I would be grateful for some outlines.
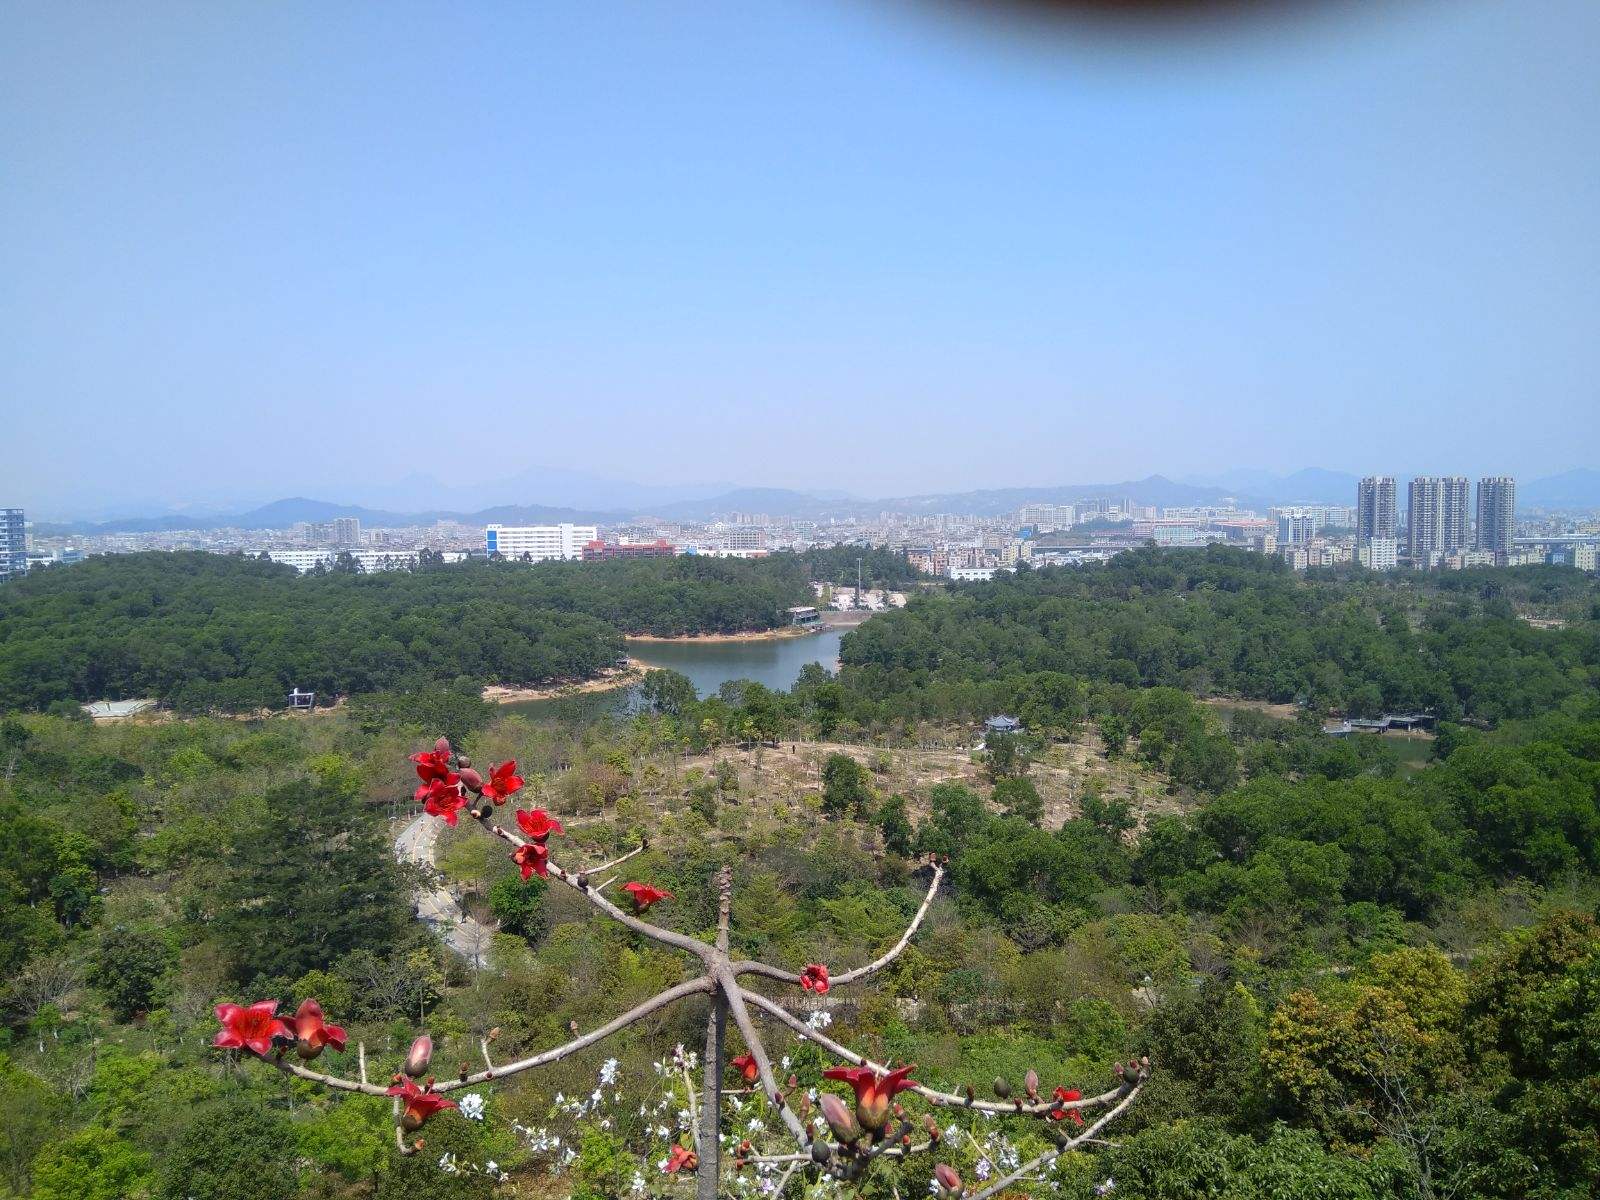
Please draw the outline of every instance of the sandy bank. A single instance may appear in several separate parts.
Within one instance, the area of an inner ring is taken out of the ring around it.
[[[501,685],[489,685],[482,690],[482,699],[493,703],[507,704],[567,697],[610,690],[631,685],[642,678],[645,667],[636,660],[630,658],[625,669],[608,669],[595,678],[581,681],[550,684],[533,687],[512,687]]]
[[[804,627],[791,626],[763,631],[749,631],[727,634],[702,634],[669,636],[625,634],[625,641],[644,643],[730,643],[778,640],[796,637],[803,637],[820,631],[820,626]]]

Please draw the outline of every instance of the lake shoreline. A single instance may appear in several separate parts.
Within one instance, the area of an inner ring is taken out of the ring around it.
[[[728,644],[765,641],[775,641],[812,635],[822,631],[823,626],[802,627],[797,625],[762,631],[745,631],[728,634],[692,634],[667,636],[642,634],[624,634],[624,641],[652,644]]]
[[[482,699],[491,703],[506,705],[534,701],[549,700],[613,690],[630,686],[638,682],[648,668],[638,660],[630,657],[626,668],[606,670],[596,677],[588,680],[524,687],[513,687],[505,685],[488,685],[481,692]]]

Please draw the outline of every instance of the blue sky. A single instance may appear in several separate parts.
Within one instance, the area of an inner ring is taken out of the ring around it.
[[[46,507],[338,492],[351,478],[496,477],[544,464],[653,483],[711,479],[884,494],[1218,471],[1230,466],[1545,473],[1598,462],[1600,345],[1600,5],[1584,0],[1355,4],[1272,27],[1133,37],[1082,27],[999,27],[946,4],[755,0],[734,4],[12,4],[0,9],[0,401],[10,432],[4,502]]]

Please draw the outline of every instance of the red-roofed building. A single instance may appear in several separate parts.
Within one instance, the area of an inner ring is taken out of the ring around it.
[[[641,558],[672,557],[677,554],[677,547],[662,538],[650,543],[609,543],[599,540],[593,540],[586,543],[582,550],[582,560],[589,561],[618,558]]]

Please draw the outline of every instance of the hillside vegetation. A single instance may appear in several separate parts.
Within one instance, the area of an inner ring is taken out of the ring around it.
[[[1094,1154],[1079,1153],[1015,1194],[1083,1200],[1580,1200],[1600,1192],[1600,699],[1592,683],[1593,583],[1570,572],[1490,572],[1465,580],[1298,579],[1215,552],[1133,556],[1125,573],[1045,573],[928,598],[852,632],[841,676],[809,668],[789,693],[737,682],[704,699],[671,671],[646,676],[638,715],[577,726],[501,714],[465,685],[387,690],[322,716],[108,725],[28,712],[0,716],[0,1193],[42,1200],[359,1200],[683,1196],[688,1186],[660,1169],[689,1099],[672,1047],[702,1044],[705,1002],[688,1000],[579,1055],[478,1091],[482,1102],[429,1120],[424,1154],[397,1154],[387,1104],[237,1067],[211,1048],[214,1003],[317,998],[387,1079],[419,1027],[433,1035],[439,1072],[477,1063],[484,1038],[505,1062],[591,1029],[683,976],[679,957],[594,914],[568,889],[521,877],[504,844],[463,820],[439,836],[439,867],[469,913],[496,929],[481,970],[446,949],[407,904],[417,873],[394,863],[392,837],[418,813],[409,754],[444,731],[480,765],[516,758],[527,789],[512,805],[543,806],[567,823],[551,852],[568,865],[600,862],[649,841],[621,874],[672,893],[647,919],[696,936],[716,926],[714,871],[734,868],[733,951],[794,968],[813,962],[844,971],[881,955],[921,901],[926,855],[948,856],[946,884],[908,950],[871,983],[819,997],[773,983],[769,994],[880,1061],[915,1062],[920,1081],[989,1095],[1036,1067],[1051,1087],[1088,1085],[1131,1056],[1150,1055],[1153,1079]],[[1434,677],[1456,705],[1434,739],[1328,739],[1310,709],[1286,720],[1247,706],[1221,711],[1197,699],[1237,657],[1204,636],[1146,680],[1115,666],[1148,615],[1162,640],[1191,625],[1238,649],[1254,644],[1253,611],[1322,645],[1330,622],[1367,651],[1329,649],[1342,687]],[[945,1159],[975,1182],[1048,1147],[1038,1123],[947,1112]],[[859,1184],[863,1200],[929,1195],[929,1161],[883,1162]],[[830,1088],[819,1048],[776,1030],[770,1047],[803,1088]],[[787,1149],[764,1096],[731,1097],[735,1136]],[[1468,682],[1514,668],[1536,682],[1493,711]],[[1021,711],[1027,731],[977,744],[972,712]],[[1565,630],[1530,630],[1500,604],[1559,608]],[[782,1200],[847,1200],[793,1176]],[[758,1194],[748,1172],[726,1194]],[[1197,653],[1208,679],[1177,666]]]

